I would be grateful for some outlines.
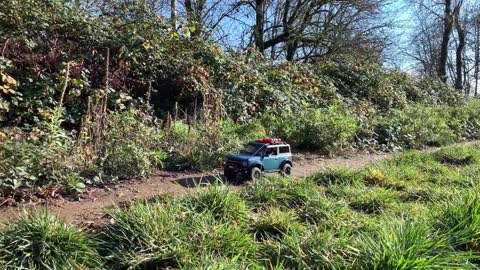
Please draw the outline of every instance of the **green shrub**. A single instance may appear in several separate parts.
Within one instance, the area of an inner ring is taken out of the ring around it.
[[[449,125],[450,118],[448,108],[438,106],[434,107],[418,104],[419,105],[409,106],[402,110],[395,109],[387,116],[381,118],[375,128],[376,140],[382,145],[389,149],[403,149],[420,148],[426,145],[432,145],[439,146],[452,143],[460,137]]]
[[[112,176],[117,176],[121,178],[127,178],[141,176],[145,176],[151,173],[152,168],[152,164],[150,159],[150,155],[143,150],[133,145],[120,145],[113,148],[103,162],[102,166],[106,174]]]
[[[475,99],[471,99],[467,101],[465,105],[457,108],[458,112],[457,117],[461,119],[461,115],[465,117],[465,121],[463,129],[463,136],[469,139],[480,139],[480,114],[478,113],[480,110],[480,99],[476,98]]]
[[[296,112],[284,117],[277,117],[269,116],[264,118],[263,121],[269,132],[273,136],[282,138],[305,149],[316,150],[331,152],[347,146],[352,142],[357,131],[357,123],[355,119],[343,110],[336,107],[330,107],[326,109],[313,109],[309,108],[302,110],[297,110]]]
[[[104,149],[103,148],[104,156],[102,159],[101,166],[104,172],[110,176],[124,178],[147,176],[153,169],[157,162],[163,162],[163,160],[157,160],[158,157],[162,158],[160,147],[160,136],[156,130],[148,124],[148,119],[138,111],[129,110],[122,112],[116,112],[108,115]]]
[[[45,186],[61,184],[65,186],[65,191],[81,186],[83,180],[79,175],[82,169],[69,158],[70,153],[69,149],[46,145],[41,142],[29,141],[24,140],[22,141],[7,141],[0,144],[0,188],[3,196],[7,196],[14,195],[15,191],[20,188],[30,188],[35,185],[40,186]]]
[[[368,101],[372,106],[376,106],[380,110],[387,111],[393,108],[401,108],[407,104],[407,99],[411,100],[416,97],[411,93],[421,92],[416,80],[407,74],[399,71],[386,72],[378,63],[372,63],[360,60],[360,61],[352,60],[354,61],[325,62],[316,66],[319,72],[327,76],[333,80],[339,94],[355,103],[364,101]]]
[[[0,253],[4,263],[4,269],[83,269],[101,267],[102,263],[101,259],[95,250],[96,244],[87,234],[73,227],[43,211],[41,214],[28,214],[24,216],[18,221],[9,226],[7,230],[2,234],[0,249]]]
[[[226,186],[217,184],[207,188],[198,190],[189,194],[183,199],[183,203],[188,211],[192,211],[198,213],[207,213],[212,215],[215,220],[223,221],[242,222],[246,220],[249,212],[249,210],[245,203],[236,192],[230,191]]]
[[[455,106],[461,103],[464,98],[463,94],[452,87],[436,79],[423,79],[418,82],[418,86],[421,92],[422,98],[417,100],[421,102],[426,102],[430,104],[446,104],[450,105]]]
[[[228,80],[229,84],[224,93],[223,101],[227,114],[237,121],[244,122],[249,122],[267,113],[272,113],[280,117],[284,117],[297,111],[297,109],[305,104],[311,104],[313,108],[325,107],[336,103],[338,99],[335,86],[330,78],[315,70],[315,65],[306,64],[286,63],[278,65],[270,61],[266,61],[262,58],[254,59],[247,63],[241,59],[237,58]]]

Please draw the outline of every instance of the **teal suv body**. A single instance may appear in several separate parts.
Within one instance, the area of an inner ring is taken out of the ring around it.
[[[230,181],[236,180],[240,176],[252,180],[257,180],[265,173],[276,172],[281,174],[284,176],[288,176],[292,173],[293,160],[290,145],[274,139],[263,139],[258,141],[249,143],[241,153],[233,154],[229,154],[225,163],[224,172],[225,178]]]

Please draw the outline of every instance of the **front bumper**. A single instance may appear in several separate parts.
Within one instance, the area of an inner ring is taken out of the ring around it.
[[[240,174],[245,175],[249,174],[249,168],[244,166],[243,166],[242,162],[232,161],[228,160],[225,164],[224,169],[235,173],[236,174]]]

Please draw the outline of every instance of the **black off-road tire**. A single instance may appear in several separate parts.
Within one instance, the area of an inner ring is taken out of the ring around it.
[[[292,171],[292,166],[288,163],[286,163],[282,166],[280,174],[284,177],[287,177],[291,175]]]
[[[251,169],[250,176],[250,180],[254,181],[258,181],[262,176],[262,172],[260,168],[256,167],[254,167]]]

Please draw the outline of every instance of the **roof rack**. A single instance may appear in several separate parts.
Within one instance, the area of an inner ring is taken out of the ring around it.
[[[275,144],[280,144],[284,142],[281,139],[277,138],[261,138],[263,139],[259,139],[258,142],[262,143]]]

